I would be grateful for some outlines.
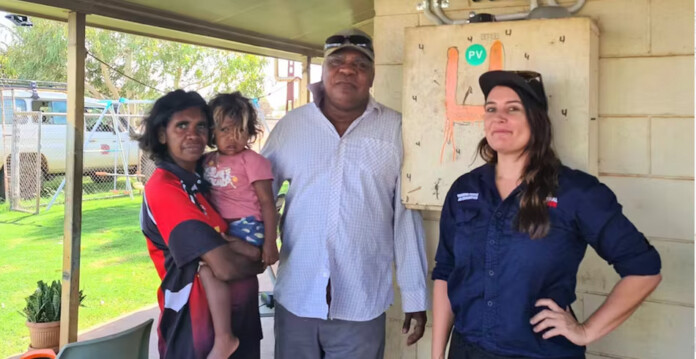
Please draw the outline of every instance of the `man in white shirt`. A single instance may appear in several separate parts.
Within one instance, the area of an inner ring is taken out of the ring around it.
[[[421,216],[417,212],[405,209],[400,199],[401,168],[403,152],[400,114],[376,102],[368,93],[374,78],[374,53],[371,38],[362,31],[349,28],[326,39],[322,81],[311,85],[314,101],[287,114],[274,128],[262,152],[273,164],[275,193],[286,179],[290,183],[282,228],[282,245],[275,296],[278,303],[275,316],[275,358],[382,358],[384,354],[385,312],[393,302],[392,267],[394,263],[405,316],[403,333],[409,333],[412,318],[416,323],[406,342],[411,345],[422,337],[425,328],[428,297],[426,286],[427,265]]]

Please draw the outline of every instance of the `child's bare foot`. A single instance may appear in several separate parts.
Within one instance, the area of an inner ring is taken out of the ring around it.
[[[207,359],[226,359],[234,353],[238,348],[240,344],[238,337],[231,335],[216,335],[213,347],[211,351],[207,357]]]

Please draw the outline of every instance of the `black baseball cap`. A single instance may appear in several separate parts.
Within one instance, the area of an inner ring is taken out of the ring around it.
[[[545,110],[548,110],[548,104],[543,85],[541,74],[533,71],[507,71],[498,70],[486,72],[479,77],[479,84],[486,99],[491,91],[495,86],[505,86],[522,91],[529,95],[532,99],[539,103]]]

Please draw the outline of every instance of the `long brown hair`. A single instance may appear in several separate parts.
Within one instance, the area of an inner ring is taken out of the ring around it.
[[[561,163],[551,147],[552,139],[552,133],[550,120],[547,111],[543,108],[526,93],[515,88],[511,87],[519,96],[524,106],[527,119],[530,129],[530,138],[524,152],[529,157],[521,178],[523,186],[520,196],[520,208],[516,220],[517,229],[521,232],[526,232],[533,239],[543,238],[548,234],[550,227],[547,198],[554,196],[558,187],[558,175]],[[489,164],[496,164],[498,160],[496,151],[492,149],[485,137],[479,142],[477,150],[479,155]]]

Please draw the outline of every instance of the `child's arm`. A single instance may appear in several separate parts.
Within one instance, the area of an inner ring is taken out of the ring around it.
[[[256,193],[260,204],[264,225],[264,241],[262,254],[262,258],[266,265],[271,265],[278,261],[279,256],[276,243],[277,233],[277,214],[274,201],[274,197],[272,193],[272,180],[259,180],[252,183]]]

